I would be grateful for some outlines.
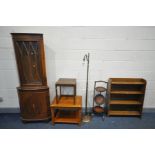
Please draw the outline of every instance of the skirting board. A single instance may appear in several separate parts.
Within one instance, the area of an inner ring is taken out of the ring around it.
[[[0,113],[20,113],[20,109],[18,108],[0,108]]]
[[[20,109],[18,108],[0,108],[0,113],[20,113]],[[145,113],[155,112],[155,108],[144,108],[143,111]],[[85,110],[85,108],[83,108],[83,113]],[[88,111],[89,111],[89,110],[88,109]]]

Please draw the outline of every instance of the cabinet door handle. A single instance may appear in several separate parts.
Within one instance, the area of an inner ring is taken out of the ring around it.
[[[35,104],[33,104],[33,108],[35,111]]]

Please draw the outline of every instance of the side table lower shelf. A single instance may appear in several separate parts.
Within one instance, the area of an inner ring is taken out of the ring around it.
[[[77,115],[79,115],[79,110],[74,111],[70,110],[64,110],[66,111],[62,110],[59,110],[56,115],[54,121],[54,122],[59,123],[80,123],[81,122],[81,118]]]
[[[56,98],[55,97],[51,105],[52,121],[53,126],[56,123],[75,123],[80,124],[81,122],[82,103],[82,96],[76,96],[75,103],[74,102],[74,98],[72,97],[61,97],[60,101],[59,102],[59,103],[56,102]]]

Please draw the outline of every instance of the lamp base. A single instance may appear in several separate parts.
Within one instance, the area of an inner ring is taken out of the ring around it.
[[[84,115],[82,119],[82,122],[87,123],[91,121],[92,117],[89,115]]]

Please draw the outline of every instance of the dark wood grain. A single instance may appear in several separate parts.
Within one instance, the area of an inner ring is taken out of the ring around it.
[[[74,104],[75,102],[76,96],[75,98],[76,94],[76,79],[68,78],[62,78],[58,79],[59,80],[55,83],[56,97],[56,102],[58,103],[62,96],[73,96],[74,98]],[[62,94],[61,91],[62,93],[61,89],[62,91],[62,87],[73,87],[73,95]],[[58,95],[58,86],[60,90],[60,95]]]
[[[29,121],[46,120],[50,118],[50,106],[49,89],[47,85],[46,73],[45,64],[45,56],[44,51],[43,36],[42,34],[26,33],[13,33],[11,34],[12,36],[17,65],[19,78],[20,80],[20,87],[17,87],[20,105],[21,112],[21,116],[22,120],[27,121]]]
[[[60,78],[56,83],[56,85],[66,86],[64,85],[71,86],[75,86],[76,84],[76,79],[68,78]]]

